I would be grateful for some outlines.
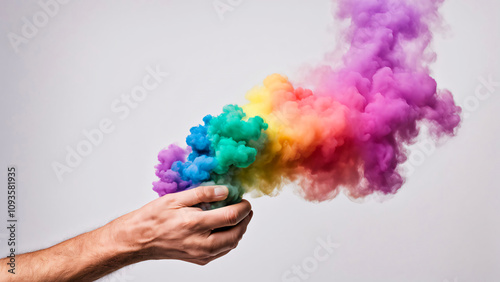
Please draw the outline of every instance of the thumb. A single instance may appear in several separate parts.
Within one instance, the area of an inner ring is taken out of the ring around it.
[[[176,202],[181,205],[190,207],[200,203],[207,203],[211,202],[220,201],[226,199],[228,195],[228,188],[224,186],[201,186],[185,191],[173,194],[172,195],[176,198]]]

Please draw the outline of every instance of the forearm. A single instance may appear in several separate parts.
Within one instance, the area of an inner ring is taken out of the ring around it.
[[[127,265],[141,261],[144,257],[136,244],[128,240],[126,223],[124,223],[130,215],[126,215],[109,223],[102,227],[92,231],[83,234],[46,249],[17,256],[15,274],[8,273],[6,267],[8,267],[6,259],[2,259],[0,263],[1,274],[0,275],[2,281],[16,281],[93,281],[118,269]]]

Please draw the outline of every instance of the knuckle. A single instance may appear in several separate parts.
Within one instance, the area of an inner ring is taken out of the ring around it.
[[[192,257],[198,259],[202,259],[206,257],[206,254],[204,250],[197,248],[196,249],[192,249],[189,253]]]
[[[236,248],[239,242],[238,238],[237,238],[238,236],[234,234],[232,234],[226,241],[224,244],[224,249],[231,249],[229,250]]]
[[[191,222],[189,219],[185,218],[183,218],[180,223],[181,228],[184,229],[188,229],[190,228]]]
[[[252,207],[249,201],[248,201],[244,199],[243,198],[242,203],[244,203],[249,211],[250,209],[251,211]]]
[[[201,202],[208,201],[206,200],[210,198],[209,196],[210,194],[209,190],[209,187],[202,186],[194,189],[195,196],[197,201]]]
[[[184,229],[190,230],[194,230],[198,228],[200,224],[198,220],[194,218],[190,217],[185,217],[182,219],[181,226]]]
[[[233,233],[232,240],[233,244],[237,244],[241,239],[241,235],[238,233],[234,234]]]
[[[216,245],[212,242],[208,242],[208,243],[205,247],[204,252],[205,250],[205,255],[207,255],[209,257],[213,256],[217,254],[217,249]]]
[[[163,200],[162,205],[170,206],[176,203],[177,198],[175,194],[167,194],[162,197]]]
[[[239,233],[238,232],[237,239],[238,241],[242,240],[244,233],[244,231],[243,231]]]
[[[239,242],[240,241],[238,241],[234,242],[231,246],[231,249],[234,249],[238,246]]]
[[[228,209],[226,212],[226,216],[225,214],[227,224],[232,225],[237,225],[238,215],[234,209]]]
[[[206,250],[206,255],[207,257],[211,257],[217,254],[215,246],[209,246]]]
[[[204,192],[202,191],[205,189],[201,188],[197,188],[193,189],[194,196],[196,200],[200,202],[202,201]]]
[[[141,209],[146,211],[151,212],[151,211],[156,212],[161,209],[168,209],[172,207],[172,201],[173,203],[172,194],[167,194],[144,205]]]
[[[203,266],[207,265],[210,261],[211,260],[205,259],[201,260],[200,259],[197,263],[198,265]]]

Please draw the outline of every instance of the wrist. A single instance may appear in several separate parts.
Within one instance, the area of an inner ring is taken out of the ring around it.
[[[126,258],[132,263],[136,263],[142,261],[151,259],[152,253],[151,243],[154,239],[152,235],[154,226],[149,220],[145,219],[139,209],[116,219],[105,226],[109,235],[107,236],[110,240],[110,243],[118,256]]]

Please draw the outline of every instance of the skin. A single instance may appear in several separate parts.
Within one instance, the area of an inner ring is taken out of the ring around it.
[[[224,200],[229,192],[224,186],[205,186],[178,193],[166,195],[151,202],[139,209],[124,215],[97,229],[70,239],[49,248],[16,256],[15,274],[8,273],[8,257],[0,260],[0,281],[93,281],[125,266],[146,260],[173,259],[204,265],[226,254],[237,246],[247,228],[253,214],[250,203],[245,200],[237,204],[213,210],[205,211],[193,206],[197,204]]]

